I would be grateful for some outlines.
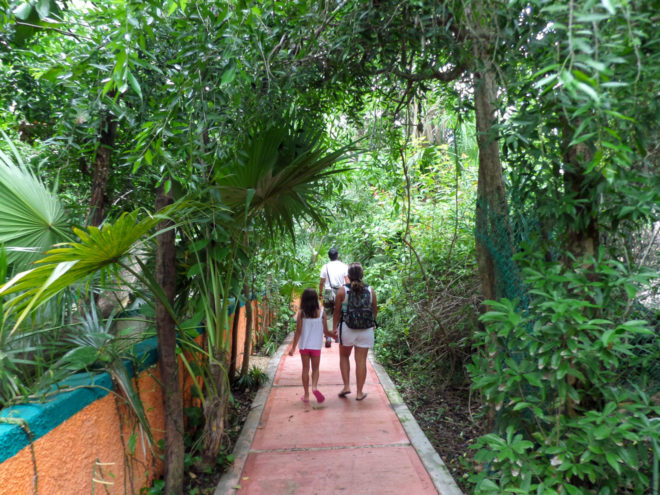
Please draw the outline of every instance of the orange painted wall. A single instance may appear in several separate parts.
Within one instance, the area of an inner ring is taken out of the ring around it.
[[[70,495],[97,493],[114,495],[139,494],[141,488],[150,485],[153,480],[163,475],[163,462],[150,451],[146,441],[141,439],[136,421],[125,405],[112,393],[89,405],[33,443],[33,448],[25,447],[14,456],[0,464],[0,495],[32,495],[38,491],[39,495]],[[164,435],[164,419],[162,411],[162,395],[158,380],[160,368],[156,365],[138,375],[137,386],[150,423],[155,446]],[[184,388],[184,400],[188,405],[194,402],[191,391],[192,379],[180,363],[179,372]],[[245,334],[244,311],[241,311],[239,326],[237,370],[241,368]],[[124,453],[128,451],[129,440],[132,434],[137,434],[134,455]],[[38,474],[35,479],[32,453],[33,449]],[[255,310],[260,305],[255,301]]]
[[[245,340],[246,336],[246,316],[245,307],[241,306],[239,314],[239,319],[237,331],[237,345],[236,350],[237,354],[236,359],[236,370],[240,371],[243,361]],[[259,335],[264,331],[263,322],[264,315],[266,310],[263,310],[259,302],[255,300],[251,302],[253,313],[253,326],[253,332],[250,347],[250,352],[253,349]],[[230,322],[230,328],[233,323],[233,315]],[[232,343],[230,339],[230,345]]]
[[[128,463],[125,467],[123,442],[128,445],[130,434],[135,432],[134,419],[120,399],[115,401],[115,394],[109,394],[86,407],[50,432],[33,443],[38,475],[36,479],[38,494],[43,495],[55,495],[92,493],[93,484],[95,493],[126,494],[139,493],[139,489],[152,481],[154,477],[162,472],[162,462],[152,455],[145,440],[138,438],[134,455],[127,458]],[[0,465],[0,493],[15,495],[32,495],[36,492],[32,449],[28,446]],[[163,437],[162,393],[152,373],[158,374],[157,364],[153,369],[142,372],[137,383],[156,442]]]

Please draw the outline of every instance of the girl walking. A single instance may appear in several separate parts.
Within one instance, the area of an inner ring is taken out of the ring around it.
[[[304,396],[300,399],[305,403],[309,403],[309,393],[310,363],[311,365],[312,393],[318,402],[322,403],[325,399],[324,395],[317,389],[319,376],[319,369],[321,350],[325,336],[330,336],[323,308],[320,306],[318,293],[313,289],[309,288],[304,290],[301,297],[300,308],[296,317],[297,324],[293,342],[289,355],[293,357],[296,346],[299,346],[302,364],[302,382],[304,390]]]

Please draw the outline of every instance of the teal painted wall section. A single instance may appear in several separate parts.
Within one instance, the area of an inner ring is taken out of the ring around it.
[[[3,423],[2,418],[19,418],[25,421],[32,435],[32,440],[36,440],[49,432],[93,402],[107,395],[114,388],[109,373],[79,373],[61,382],[58,386],[53,388],[53,392],[59,388],[63,391],[49,397],[45,402],[13,406],[0,410],[0,463],[12,457],[25,447],[30,444],[30,439],[24,429],[20,425]],[[133,376],[156,363],[158,359],[157,344],[157,337],[152,337],[137,344],[134,348],[134,353],[137,357],[136,364],[126,361],[127,368]],[[65,390],[71,387],[75,390]]]
[[[112,382],[110,376],[106,373],[94,375],[83,373],[71,377],[61,383],[61,388],[74,387],[82,387],[59,393],[43,403],[13,406],[0,411],[0,418],[21,418],[26,422],[32,435],[35,440],[45,435],[85,407],[98,399],[107,395],[112,388]],[[30,444],[27,434],[20,425],[2,423],[0,419],[0,463],[11,457]]]
[[[95,401],[108,395],[113,387],[109,373],[79,373],[63,381],[53,388],[52,392],[62,391],[48,396],[44,401],[13,406],[0,410],[0,463],[14,456],[33,441],[39,439]],[[158,359],[157,338],[153,337],[134,345],[133,352],[137,359],[124,362],[132,376],[136,376],[142,371],[157,363]],[[18,424],[3,422],[3,418],[14,420],[20,420],[27,425],[32,436],[31,441],[25,430]],[[231,315],[234,311],[236,302],[232,300],[227,312]],[[239,301],[239,308],[246,304]],[[204,332],[200,327],[199,332]]]

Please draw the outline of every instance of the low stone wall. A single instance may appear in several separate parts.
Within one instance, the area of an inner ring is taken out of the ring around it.
[[[14,406],[0,411],[0,493],[13,495],[116,494],[138,494],[141,488],[149,485],[163,474],[162,452],[152,452],[135,418],[121,398],[112,392],[112,380],[106,372],[94,375],[82,373],[72,377],[61,384],[63,391],[55,393],[44,402]],[[161,390],[159,384],[160,371],[157,361],[157,341],[153,337],[136,347],[136,354],[141,357],[141,369],[134,374],[136,387],[142,400],[151,428],[155,449],[163,437],[164,427]],[[242,306],[239,313],[236,362],[238,370],[242,362],[245,337],[245,312]],[[269,323],[263,306],[253,301],[254,314],[260,316],[253,337],[253,342]],[[191,384],[192,380],[180,363],[180,374],[184,391],[184,402],[192,404]]]

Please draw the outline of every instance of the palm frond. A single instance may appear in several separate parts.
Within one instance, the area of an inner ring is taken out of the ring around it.
[[[232,172],[216,175],[216,184],[224,203],[234,211],[235,217],[243,216],[262,219],[267,229],[275,229],[292,233],[295,220],[306,217],[322,225],[325,219],[319,212],[320,199],[319,185],[330,176],[348,170],[336,168],[335,164],[345,159],[354,146],[350,145],[330,153],[321,143],[319,136],[297,133],[286,125],[274,125],[265,131],[258,133],[244,142],[234,161],[226,167]]]
[[[130,253],[134,245],[162,220],[157,217],[147,217],[137,222],[138,211],[123,215],[114,224],[105,223],[102,228],[90,227],[86,231],[79,229],[74,230],[81,241],[63,244],[47,252],[47,257],[38,261],[39,267],[20,273],[0,287],[0,296],[16,294],[15,297],[6,302],[7,309],[21,312],[12,331],[16,329],[29,313],[42,305],[67,287],[86,280],[94,273],[117,269],[121,260]]]
[[[14,156],[7,155],[0,150],[0,244],[4,244],[8,249],[8,261],[21,268],[32,261],[52,245],[66,239],[67,223],[64,209],[57,196],[49,191],[45,186],[25,165],[15,147],[5,136]]]

